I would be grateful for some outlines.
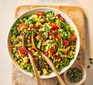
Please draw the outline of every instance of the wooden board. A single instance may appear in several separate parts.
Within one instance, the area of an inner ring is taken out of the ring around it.
[[[16,17],[17,17],[24,12],[32,8],[41,7],[50,7],[58,9],[68,15],[73,21],[77,27],[78,30],[80,35],[80,40],[81,44],[80,49],[80,53],[76,61],[77,63],[79,57],[81,63],[85,66],[85,51],[86,53],[85,44],[85,35],[84,20],[84,16],[83,11],[80,7],[72,6],[40,6],[32,5],[28,5],[26,6],[20,6],[16,9],[15,16]],[[12,85],[36,85],[35,79],[30,77],[31,76],[28,76],[19,71],[13,64],[12,73]],[[43,85],[57,85],[58,81],[59,82],[57,78],[55,76],[54,78],[48,79],[43,79],[41,80],[42,84]],[[85,81],[83,85],[86,85],[86,83]],[[62,77],[64,76],[62,75],[61,75]]]

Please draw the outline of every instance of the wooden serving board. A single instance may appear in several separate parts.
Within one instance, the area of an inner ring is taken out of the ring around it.
[[[80,35],[80,40],[81,44],[80,49],[80,54],[79,54],[77,59],[76,61],[76,62],[79,61],[85,66],[85,51],[86,53],[85,44],[85,33],[84,20],[84,16],[83,11],[80,7],[72,6],[41,6],[31,5],[28,5],[24,6],[20,6],[16,9],[15,16],[16,17],[17,17],[24,12],[32,8],[41,7],[50,7],[55,8],[63,12],[69,16],[73,21],[77,27],[78,30]],[[12,85],[36,85],[35,79],[30,77],[31,76],[28,76],[19,71],[13,64],[12,73]],[[57,83],[59,82],[58,80],[55,76],[54,78],[46,79],[41,79],[41,81],[42,85],[61,85]],[[85,81],[83,85],[86,85],[86,83]],[[79,57],[80,60],[78,60]],[[61,75],[62,77],[64,76],[62,75]]]

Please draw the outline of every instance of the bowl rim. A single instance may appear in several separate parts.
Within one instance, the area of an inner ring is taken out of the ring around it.
[[[30,76],[33,77],[32,74],[33,73],[28,72],[23,69],[20,68],[17,64],[12,57],[13,57],[13,56],[9,49],[9,43],[10,31],[13,25],[15,24],[16,20],[24,16],[28,13],[32,13],[30,12],[33,11],[39,10],[37,11],[44,10],[42,11],[46,10],[44,11],[49,10],[47,11],[51,10],[62,15],[63,17],[64,15],[65,20],[68,20],[69,20],[69,23],[73,25],[71,25],[75,31],[75,33],[77,36],[76,48],[76,52],[75,50],[76,54],[74,55],[74,59],[71,60],[68,66],[65,67],[58,73],[61,74],[68,70],[73,64],[78,56],[79,51],[80,47],[80,38],[79,33],[75,24],[66,14],[59,10],[54,8],[48,7],[36,7],[38,8],[33,8],[26,11],[22,13],[17,17],[16,18],[13,23],[11,27],[10,28],[8,35],[7,46],[8,44],[8,50],[13,63],[19,70],[25,74]],[[43,79],[55,77],[56,76],[54,72],[52,72],[52,73],[46,76],[45,74],[45,76],[43,75],[39,77]],[[67,22],[68,22],[68,21],[67,21]]]

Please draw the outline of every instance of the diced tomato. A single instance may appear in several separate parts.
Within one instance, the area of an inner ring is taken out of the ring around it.
[[[63,45],[65,45],[65,47],[68,47],[70,43],[69,44],[69,40],[65,39],[67,40],[63,40]]]
[[[37,35],[40,40],[42,38],[42,34],[39,34]]]
[[[10,45],[9,49],[10,47],[10,50],[13,50],[14,46],[15,45]]]
[[[50,37],[52,35],[52,31],[51,31],[48,33]]]
[[[70,39],[74,41],[76,40],[76,36],[75,33],[72,33],[72,35]]]
[[[68,52],[64,52],[65,55],[68,55]]]
[[[52,54],[56,52],[56,50],[51,48],[49,50]]]
[[[59,54],[57,57],[56,55],[56,60],[59,60],[60,58]]]
[[[56,39],[60,40],[60,38],[59,34],[56,34],[55,37]]]
[[[19,49],[21,54],[25,54],[26,52],[24,48],[23,49],[23,45],[22,47],[21,45]]]
[[[65,19],[62,17],[61,21],[62,20],[64,23]]]
[[[49,53],[46,52],[42,52],[46,55]]]
[[[18,37],[18,41],[21,41],[23,39],[20,37]]]
[[[29,37],[27,37],[26,40],[31,40],[31,38]]]
[[[42,16],[44,15],[40,12],[35,13],[38,15],[36,16]]]
[[[64,57],[61,59],[64,61],[67,59]]]
[[[23,23],[19,24],[18,28],[21,28],[27,25],[26,23]]]
[[[59,47],[57,43],[55,46],[57,49]]]
[[[61,15],[60,14],[56,14],[56,16],[60,17]]]
[[[52,29],[57,30],[60,28],[55,24],[51,24]]]

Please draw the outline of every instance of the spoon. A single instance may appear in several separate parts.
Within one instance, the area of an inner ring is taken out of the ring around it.
[[[24,48],[28,53],[28,58],[29,56],[30,61],[32,64],[32,65],[34,72],[37,85],[41,85],[39,76],[38,75],[35,63],[31,54],[26,48],[24,42],[24,37],[23,35],[22,44]]]
[[[32,31],[32,36],[31,40],[33,48],[37,50],[39,53],[40,51],[40,53],[42,56],[50,66],[55,73],[61,84],[61,85],[65,85],[65,84],[58,72],[53,64],[49,58],[42,52],[37,48],[36,47],[34,43],[34,33]]]

